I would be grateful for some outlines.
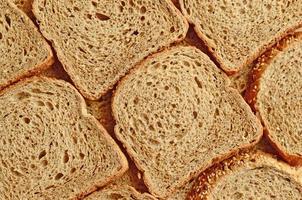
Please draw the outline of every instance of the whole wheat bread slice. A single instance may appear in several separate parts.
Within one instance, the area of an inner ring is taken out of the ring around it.
[[[142,60],[148,55],[158,50],[184,38],[188,28],[188,24],[182,15],[174,6],[170,0],[161,0],[157,1],[147,0],[135,0],[125,1],[115,0],[97,1],[81,0],[77,1],[35,0],[33,6],[33,11],[39,23],[43,35],[52,42],[60,60],[76,86],[85,97],[92,100],[98,99],[114,86],[115,83],[131,69],[134,65]]]
[[[302,165],[302,115],[301,117],[302,109],[302,95],[301,91],[302,85],[302,33],[297,33],[283,41],[277,48],[273,49],[261,58],[261,62],[254,68],[252,73],[253,75],[252,80],[253,82],[247,91],[246,96],[247,101],[253,106],[255,110],[261,118],[266,128],[269,139],[274,146],[278,151],[282,157],[292,164],[297,165]]]
[[[129,154],[134,160],[138,168],[144,173],[143,178],[150,192],[155,196],[165,198],[174,192],[177,188],[182,186],[192,178],[214,162],[221,160],[240,149],[254,145],[260,138],[262,134],[262,126],[238,92],[229,86],[229,80],[226,75],[221,72],[207,56],[194,47],[183,47],[179,46],[152,56],[146,60],[120,82],[114,95],[112,105],[113,115],[116,120],[115,132],[117,137],[123,144]]]
[[[50,47],[43,38],[29,18],[12,3],[5,0],[0,0],[0,71],[0,90],[12,83],[17,81],[23,77],[31,75],[48,67],[53,63],[53,55]]]
[[[0,95],[0,135],[1,139],[0,158],[0,185],[1,199],[17,200],[22,199],[72,199],[79,198],[103,186],[126,171],[128,166],[126,158],[117,145],[95,118],[87,113],[86,106],[83,98],[72,85],[63,81],[39,77],[35,77],[18,83],[4,90]]]
[[[284,200],[288,199],[295,200],[301,200],[302,196],[302,183],[299,179],[299,171],[275,159],[271,155],[261,152],[254,153],[246,153],[234,157],[216,165],[202,173],[197,180],[187,200],[221,200],[250,199],[269,199]]]
[[[245,66],[248,65],[262,53],[291,30],[302,25],[302,5],[300,0],[286,0],[282,1],[278,0],[241,0],[219,1],[193,0],[180,0],[181,9],[183,13],[190,22],[195,25],[195,29],[200,38],[205,42],[220,65],[222,69],[229,73],[233,73],[238,71]]]

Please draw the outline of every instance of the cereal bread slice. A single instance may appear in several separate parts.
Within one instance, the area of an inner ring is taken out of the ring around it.
[[[226,75],[221,72],[208,57],[199,50],[193,47],[178,46],[152,56],[146,60],[120,82],[114,94],[112,105],[113,115],[116,120],[115,133],[117,138],[121,141],[143,175],[144,181],[150,192],[156,197],[165,198],[172,194],[176,189],[182,186],[192,178],[206,168],[216,162],[243,148],[252,146],[259,140],[262,134],[262,127],[259,121],[251,111],[249,107],[238,92],[230,87],[230,82]]]
[[[296,33],[281,44],[263,57],[261,62],[254,68],[252,72],[253,76],[252,80],[253,82],[246,92],[246,98],[261,118],[265,127],[268,138],[283,158],[293,165],[302,165],[302,109],[302,95],[301,91],[302,85],[302,33]]]
[[[48,67],[53,63],[53,55],[50,47],[44,39],[30,19],[11,2],[4,0],[0,0],[0,74],[0,90],[12,83],[17,81],[23,77],[31,75]]]
[[[147,0],[132,0],[128,1],[114,0],[81,0],[77,1],[59,0],[35,0],[33,4],[33,11],[38,21],[42,33],[46,38],[52,42],[60,60],[76,86],[85,97],[92,100],[96,100],[106,93],[123,76],[136,64],[152,53],[184,38],[188,28],[188,23],[170,0],[161,0],[157,1]]]
[[[190,200],[220,200],[249,199],[267,199],[286,200],[284,199],[298,200],[302,200],[302,184],[299,178],[299,171],[296,169],[291,167],[284,163],[277,160],[270,155],[262,152],[258,152],[254,153],[244,153],[224,161],[208,169],[199,176],[194,186],[187,199]]]
[[[302,25],[302,5],[300,0],[286,0],[282,1],[278,0],[241,0],[219,1],[193,0],[180,0],[180,4],[182,12],[190,22],[195,25],[195,29],[200,38],[205,42],[220,65],[222,69],[229,73],[233,73],[238,71],[248,65],[262,53],[290,31]]]
[[[22,199],[70,199],[81,198],[120,176],[127,170],[128,166],[126,158],[117,145],[95,118],[87,112],[85,103],[83,98],[72,85],[64,81],[41,77],[34,77],[20,82],[4,90],[0,95],[0,136],[1,140],[0,153],[0,187],[1,199],[17,200]]]

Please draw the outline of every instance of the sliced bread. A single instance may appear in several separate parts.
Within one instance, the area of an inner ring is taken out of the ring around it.
[[[115,132],[118,139],[122,142],[130,156],[134,159],[137,166],[143,173],[144,182],[153,195],[164,199],[192,178],[210,165],[226,157],[240,149],[254,145],[260,138],[262,134],[262,126],[238,92],[229,86],[229,80],[226,75],[221,72],[208,57],[196,48],[179,46],[170,49],[150,57],[146,60],[120,82],[114,94],[112,105],[113,115],[116,120]]]
[[[286,0],[282,1],[278,0],[241,0],[219,1],[193,0],[180,0],[181,9],[183,13],[191,23],[195,25],[195,29],[200,38],[205,42],[216,59],[219,62],[222,69],[229,73],[233,73],[238,71],[245,66],[248,65],[262,53],[288,32],[297,27],[302,26],[302,5],[300,0]]]
[[[33,74],[50,66],[53,62],[53,55],[50,47],[43,38],[29,18],[12,3],[5,0],[0,0],[0,71],[0,90],[12,83],[17,81],[22,78]]]
[[[77,1],[58,0],[35,0],[33,6],[33,11],[38,21],[42,33],[46,38],[52,42],[60,60],[76,86],[85,97],[92,100],[98,99],[114,86],[115,83],[131,69],[134,65],[142,60],[148,55],[158,50],[184,38],[188,28],[188,24],[180,12],[175,7],[170,0],[161,0],[157,1],[147,0],[138,0],[122,1],[118,0],[94,1],[81,0]]]
[[[195,184],[187,199],[190,200],[224,200],[247,199],[269,199],[284,200],[288,199],[293,200],[302,200],[302,184],[299,180],[299,175],[297,169],[291,167],[286,164],[276,160],[271,155],[260,152],[255,153],[241,154],[216,165],[208,169],[200,175]]]
[[[267,130],[268,138],[283,158],[292,164],[297,165],[302,165],[302,109],[302,95],[301,91],[302,85],[302,33],[298,33],[284,40],[279,46],[261,58],[261,62],[256,66],[252,73],[253,75],[252,80],[253,82],[247,91],[246,96],[248,103],[250,103],[261,118],[266,129]]]
[[[20,82],[4,90],[0,95],[0,135],[1,139],[0,158],[0,191],[2,199],[18,200],[23,199],[71,199],[80,198],[102,186],[117,177],[122,175],[127,169],[127,160],[117,145],[95,118],[88,114],[84,100],[74,87],[65,81],[39,77],[35,77]]]

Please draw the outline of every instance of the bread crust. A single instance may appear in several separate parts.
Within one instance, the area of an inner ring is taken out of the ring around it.
[[[232,68],[224,64],[223,61],[220,56],[216,53],[215,48],[212,44],[210,44],[206,37],[202,32],[202,29],[194,22],[195,21],[190,19],[189,15],[188,15],[184,6],[184,0],[179,0],[181,10],[183,14],[186,18],[189,23],[193,25],[194,25],[194,29],[200,38],[206,45],[210,53],[212,54],[215,59],[217,63],[219,63],[220,68],[224,70],[228,75],[232,75],[239,71],[244,67],[250,65],[255,60],[262,54],[273,46],[279,41],[283,38],[290,33],[294,32],[296,28],[297,29],[302,27],[302,20],[296,25],[293,27],[289,28],[283,32],[276,34],[275,38],[272,38],[271,41],[264,45],[259,48],[258,51],[251,55],[249,55],[245,62],[244,62],[242,66],[237,66],[236,68]]]
[[[52,50],[50,46],[43,37],[40,33],[39,33],[43,39],[44,47],[46,47],[48,51],[48,55],[46,59],[42,62],[37,65],[32,69],[9,80],[4,84],[2,85],[0,85],[0,91],[4,89],[6,87],[21,80],[22,79],[35,75],[36,75],[49,68],[54,62],[54,58]],[[36,27],[26,14],[23,13],[16,5],[11,2],[8,2],[9,5],[18,12],[18,14],[22,16],[26,19],[27,23],[32,23],[32,28],[34,28],[34,32],[35,31],[39,32],[38,28]]]
[[[250,83],[248,87],[244,96],[247,102],[252,108],[264,126],[267,122],[265,116],[261,116],[260,111],[257,105],[257,97],[260,85],[260,79],[262,75],[265,71],[269,64],[274,58],[278,54],[288,47],[289,47],[292,42],[295,38],[302,39],[302,32],[296,32],[289,35],[282,40],[278,43],[270,50],[266,52],[263,56],[259,58],[257,65],[252,69],[250,79]],[[280,156],[290,164],[293,165],[302,166],[302,156],[287,153],[287,151],[283,149],[280,144],[271,137],[270,129],[265,128],[264,134],[270,143],[277,151]]]
[[[113,148],[118,155],[119,157],[121,168],[117,169],[115,173],[103,180],[93,185],[87,190],[82,192],[72,199],[74,200],[78,200],[82,199],[86,196],[116,179],[122,176],[128,169],[129,168],[127,159],[121,150],[106,130],[92,115],[87,112],[86,104],[84,99],[74,87],[69,83],[65,81],[54,78],[41,76],[34,76],[34,77],[22,79],[22,80],[11,85],[0,92],[0,96],[1,96],[5,93],[12,90],[20,85],[32,82],[32,81],[41,80],[54,80],[64,82],[64,84],[70,85],[71,87],[74,91],[81,106],[80,106],[79,110],[81,110],[81,115],[83,115],[83,117],[93,121],[100,131],[100,133]]]
[[[54,49],[56,49],[57,54],[58,58],[62,64],[64,69],[68,74],[76,87],[84,97],[90,100],[97,100],[107,93],[109,91],[113,89],[118,81],[129,72],[129,71],[119,76],[115,82],[107,85],[109,86],[99,91],[95,91],[95,95],[91,94],[91,92],[87,91],[85,90],[87,89],[82,88],[81,85],[77,79],[77,74],[73,73],[72,64],[66,59],[62,50],[56,47],[55,41],[51,40],[51,36],[49,35],[44,31],[42,34],[46,37],[45,38],[51,42]],[[189,29],[189,25],[185,18],[182,14],[175,6],[171,0],[164,0],[168,5],[175,13],[181,22],[183,26],[182,28],[183,28],[182,32],[186,33]],[[35,16],[38,16],[38,0],[34,0],[33,4],[32,8],[33,7],[32,11]],[[170,44],[176,43],[181,41],[185,38],[185,34],[182,35],[184,36],[176,38],[174,41],[173,40]],[[167,47],[163,47],[153,51],[153,53],[159,52]],[[132,66],[132,68],[143,60],[150,55],[146,55],[145,58],[140,61]]]
[[[184,185],[199,174],[200,173],[211,166],[235,155],[239,152],[243,150],[248,149],[256,145],[261,139],[263,135],[263,130],[260,121],[259,122],[259,130],[257,134],[258,136],[255,140],[254,142],[247,144],[242,145],[240,148],[236,148],[225,154],[210,161],[206,166],[199,169],[196,173],[192,174],[189,175],[191,176],[186,177],[179,181],[181,183],[180,187]],[[162,54],[174,49],[176,49],[180,46],[174,46],[166,48],[164,50],[151,55],[144,60],[142,61],[138,64],[129,72],[128,76],[126,76],[119,81],[116,88],[113,92],[111,105],[112,107],[112,113],[115,120],[117,120],[117,116],[118,110],[114,107],[115,97],[117,93],[119,93],[120,88],[122,87],[129,78],[129,75],[133,74],[137,71],[139,70],[140,66],[144,65],[149,60],[157,57],[158,54]],[[123,144],[127,152],[137,167],[143,174],[143,179],[145,184],[149,190],[151,194],[158,198],[159,194],[156,194],[156,193],[151,186],[151,182],[150,177],[146,176],[143,168],[134,158],[132,151],[130,151],[131,147],[128,144],[124,143]],[[235,91],[237,94],[237,90],[230,87],[231,82],[227,77],[226,79],[226,87],[229,87],[229,91]],[[165,198],[170,196],[176,192],[177,192],[177,189],[171,190],[170,188],[170,190]],[[121,136],[120,138],[118,134],[116,134],[118,140],[121,141]],[[117,132],[117,126],[115,126],[115,132]],[[200,51],[199,49],[195,47],[190,47],[196,49]],[[238,95],[240,96],[239,92]],[[242,105],[245,106],[247,105]]]
[[[276,159],[273,155],[257,150],[252,150],[247,152],[241,152],[237,155],[225,160],[220,163],[214,165],[203,172],[196,180],[192,190],[188,193],[187,200],[202,200],[207,199],[205,195],[211,191],[214,184],[222,177],[227,175],[226,168],[231,171],[241,167],[245,165],[245,161],[249,162],[254,161],[255,163],[259,162],[273,166],[278,169],[284,171],[289,174],[296,183],[300,184],[300,189],[302,194],[302,183],[300,179],[299,169],[292,168],[285,163]]]

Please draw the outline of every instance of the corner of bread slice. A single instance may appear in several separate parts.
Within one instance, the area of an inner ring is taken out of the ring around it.
[[[261,56],[251,73],[251,82],[245,94],[245,98],[246,100],[257,114],[261,120],[265,127],[265,134],[269,141],[276,150],[280,156],[292,165],[302,166],[302,160],[301,137],[297,131],[298,130],[296,120],[301,121],[301,115],[296,113],[302,112],[296,101],[290,100],[302,97],[301,96],[300,89],[302,86],[299,80],[301,79],[301,59],[299,58],[301,54],[302,34],[300,31],[289,35],[282,40],[270,50]],[[283,74],[287,74],[286,78]]]
[[[10,37],[15,37],[15,40],[13,44],[9,42],[2,41],[3,44],[2,49],[9,49],[8,53],[4,54],[2,57],[4,63],[0,72],[1,76],[0,83],[0,90],[7,86],[23,78],[25,78],[38,73],[41,71],[46,69],[51,66],[54,62],[53,53],[49,45],[39,32],[37,28],[26,14],[21,11],[16,5],[11,2],[7,2],[5,1],[1,8],[2,12],[5,17],[5,21],[6,31],[3,31],[1,35],[2,40],[6,40]]]
[[[236,198],[245,199],[249,198],[254,199],[268,195],[267,198],[276,197],[284,198],[285,197],[289,197],[294,198],[301,197],[302,193],[302,184],[299,169],[292,167],[285,163],[277,159],[272,155],[257,150],[253,150],[248,152],[241,152],[237,155],[225,160],[220,163],[213,166],[204,171],[196,180],[194,185],[187,198],[189,200],[221,199],[227,198]],[[283,184],[282,192],[276,189],[278,184]],[[262,185],[259,188],[258,185]]]

